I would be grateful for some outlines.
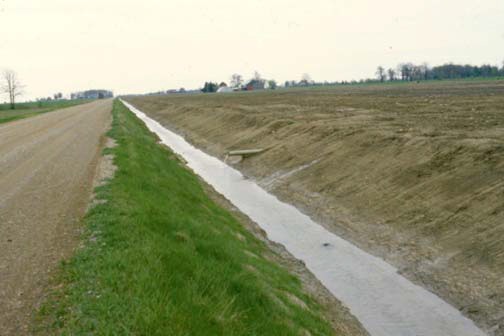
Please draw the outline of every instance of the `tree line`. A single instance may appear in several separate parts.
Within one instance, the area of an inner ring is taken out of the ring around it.
[[[463,65],[450,63],[442,65],[431,67],[426,63],[419,64],[407,63],[401,63],[395,68],[386,69],[382,66],[378,66],[376,72],[376,77],[380,82],[389,81],[398,81],[396,80],[407,81],[434,80],[451,79],[476,78],[479,77],[487,78],[504,76],[504,61],[501,68],[495,65],[485,64],[480,66],[468,65]]]
[[[243,76],[237,73],[233,74],[230,79],[229,86],[226,82],[222,82],[219,84],[216,82],[205,82],[201,91],[207,93],[217,92],[219,88],[224,87],[228,87],[233,89],[236,91],[243,90],[247,90],[247,86],[252,85],[257,88],[264,89],[264,88],[273,89],[277,89],[277,82],[273,79],[268,80],[263,78],[258,71],[255,71],[252,78],[246,82]]]
[[[300,80],[286,80],[283,86],[286,88],[297,87],[316,86],[341,85],[363,83],[370,83],[390,81],[412,81],[453,79],[478,78],[504,77],[504,61],[501,68],[494,65],[486,64],[479,66],[454,64],[452,63],[431,67],[428,63],[416,64],[408,62],[399,64],[394,68],[386,68],[382,66],[378,66],[374,78],[347,81],[319,82],[314,81],[309,74],[303,74]],[[253,77],[248,83],[258,82],[270,89],[278,88],[276,80],[264,80],[256,70]],[[231,76],[229,87],[237,89],[245,89],[247,85],[241,75],[236,73]],[[216,82],[205,82],[201,92],[216,92],[220,87],[228,85],[224,82],[219,84]]]

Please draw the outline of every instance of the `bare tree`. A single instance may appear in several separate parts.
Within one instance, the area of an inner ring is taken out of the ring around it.
[[[254,74],[253,79],[257,81],[261,81],[262,79],[262,78],[259,72],[257,71],[255,71]]]
[[[376,71],[377,78],[381,81],[379,82],[384,82],[386,78],[386,74],[385,70],[382,66],[378,66],[377,70]]]
[[[232,87],[240,87],[242,85],[243,81],[243,77],[239,74],[236,73],[231,76],[231,80],[230,83]]]
[[[415,80],[418,81],[422,79],[423,75],[421,66],[414,65],[413,64],[411,68],[410,79],[411,81]]]
[[[396,71],[394,69],[390,68],[387,70],[388,74],[389,81],[395,81],[396,79]]]
[[[428,63],[424,62],[420,67],[422,77],[423,78],[421,79],[428,80],[430,76],[430,67]]]
[[[3,79],[4,83],[1,88],[3,92],[9,95],[10,105],[11,109],[15,109],[15,105],[16,97],[20,96],[23,92],[22,91],[23,87],[20,82],[16,72],[12,70],[4,70],[3,75]]]
[[[300,80],[299,85],[302,85],[307,86],[313,83],[313,81],[310,75],[306,73],[305,72],[302,76],[301,81]]]
[[[402,63],[398,65],[398,70],[401,75],[401,80],[406,81],[411,81],[414,79],[413,78],[412,74],[414,65],[411,63]]]
[[[401,63],[397,65],[396,71],[398,79],[403,80],[405,80],[405,70],[404,65],[405,64]]]

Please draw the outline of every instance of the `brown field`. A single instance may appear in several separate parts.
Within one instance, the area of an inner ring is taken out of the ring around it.
[[[265,152],[237,163],[236,167],[282,199],[294,204],[330,229],[366,250],[387,260],[409,278],[433,291],[457,307],[493,335],[504,335],[504,193],[504,80],[487,81],[454,81],[389,85],[371,85],[227,94],[149,96],[128,98],[132,103],[165,125],[182,133],[192,142],[214,155],[224,158],[226,151],[233,149],[266,148]]]

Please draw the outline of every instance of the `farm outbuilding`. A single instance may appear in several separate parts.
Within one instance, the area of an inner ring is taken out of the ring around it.
[[[233,92],[236,90],[230,87],[224,86],[223,86],[221,87],[217,90],[217,93],[228,93]]]

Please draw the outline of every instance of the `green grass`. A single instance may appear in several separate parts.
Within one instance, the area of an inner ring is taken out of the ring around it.
[[[4,123],[33,116],[52,111],[59,109],[73,106],[89,102],[89,100],[60,100],[56,101],[36,102],[22,103],[16,104],[16,109],[12,110],[9,104],[0,104],[0,123]]]
[[[38,329],[43,333],[73,335],[299,335],[308,330],[313,335],[333,334],[331,327],[322,317],[322,308],[309,296],[304,293],[300,281],[286,270],[263,256],[270,253],[264,243],[254,237],[228,212],[209,198],[197,177],[192,173],[166,148],[158,144],[157,140],[137,118],[116,100],[113,111],[114,119],[110,136],[117,140],[118,146],[107,151],[113,152],[118,170],[108,184],[97,189],[98,197],[107,201],[93,208],[85,218],[86,231],[85,246],[67,263],[62,266],[61,279],[63,289],[57,290],[39,312],[42,323]],[[307,304],[304,308],[294,302],[287,293],[296,296]]]

